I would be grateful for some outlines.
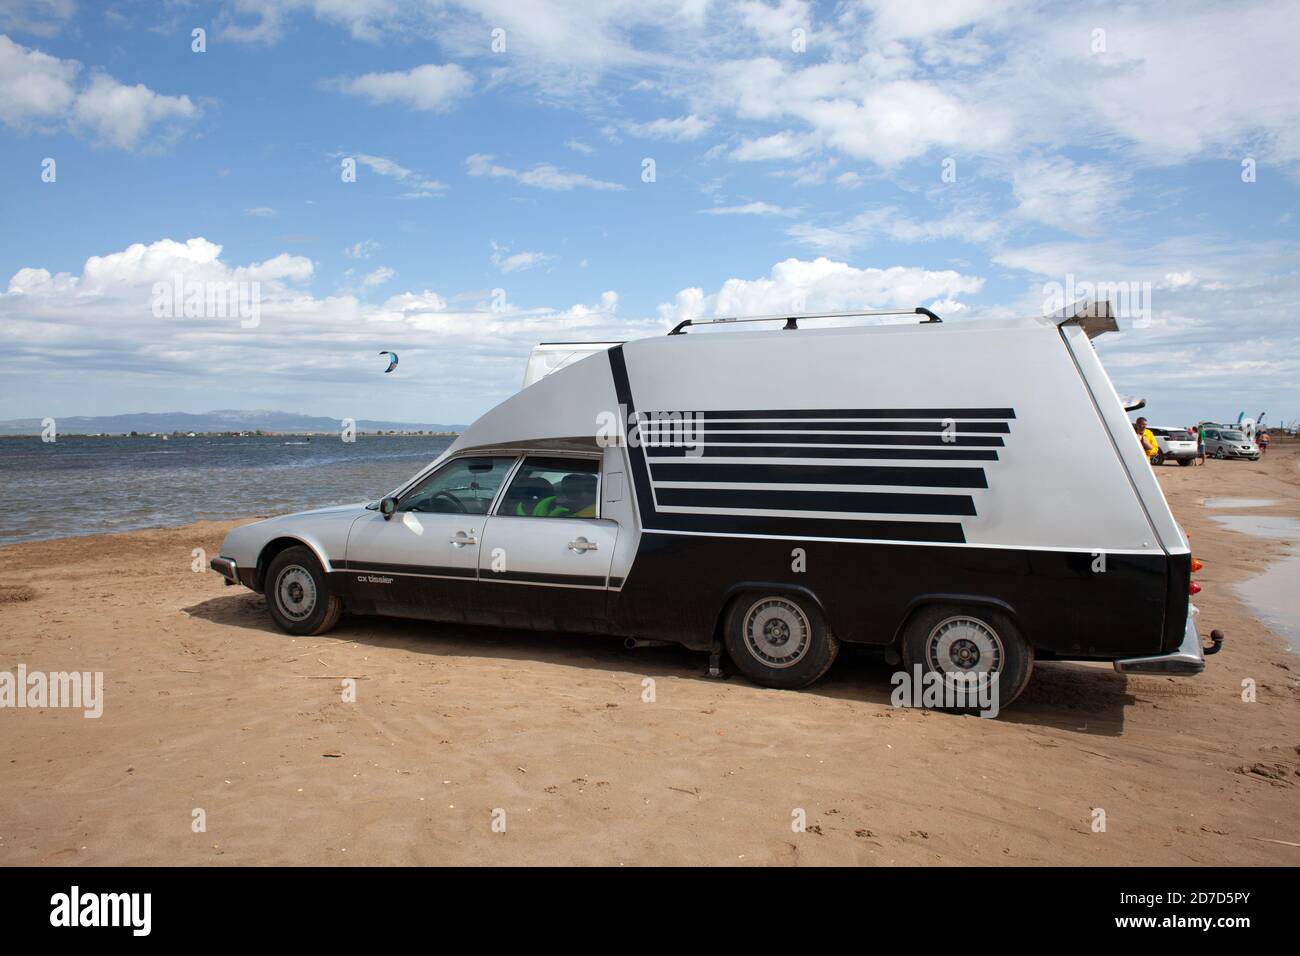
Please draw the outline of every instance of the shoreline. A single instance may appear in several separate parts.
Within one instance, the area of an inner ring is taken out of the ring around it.
[[[213,557],[233,519],[0,545],[0,669],[104,671],[103,717],[89,720],[70,710],[3,710],[11,763],[0,785],[0,864],[833,864],[1300,865],[1300,836],[1300,665],[1282,637],[1256,622],[1234,587],[1275,562],[1285,545],[1218,527],[1204,498],[1268,498],[1277,504],[1248,512],[1300,518],[1300,449],[1280,446],[1262,461],[1160,468],[1160,483],[1206,569],[1197,573],[1202,630],[1224,629],[1228,640],[1199,677],[1121,676],[1105,665],[1041,662],[1024,697],[994,721],[890,707],[890,667],[848,647],[823,681],[798,693],[763,690],[741,679],[706,681],[703,656],[672,647],[629,651],[608,639],[347,616],[331,634],[296,639],[271,628],[261,597],[191,570],[194,547]],[[357,677],[357,702],[340,699],[341,676]],[[508,834],[491,832],[496,807],[509,814]],[[208,814],[205,834],[189,829],[194,807]],[[806,811],[808,831],[790,831],[794,808]],[[1093,809],[1106,810],[1107,832],[1092,832]],[[1243,681],[1251,681],[1258,701],[1242,701]],[[646,679],[654,680],[655,703],[643,701]]]

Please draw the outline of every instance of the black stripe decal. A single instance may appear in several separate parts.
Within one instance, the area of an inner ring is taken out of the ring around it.
[[[799,433],[795,434],[772,433],[718,434],[706,432],[699,436],[687,436],[686,444],[700,445],[738,443],[772,442],[813,446],[828,444],[857,445],[891,445],[1004,447],[1004,439],[997,437],[952,436],[948,441],[944,435],[909,435],[887,434],[873,435],[851,434],[840,435]],[[683,444],[683,437],[665,435],[662,440],[664,445]],[[654,436],[642,434],[640,443],[649,448],[654,447]]]
[[[481,576],[480,581],[513,582],[566,585],[576,585],[590,587],[604,587],[607,579],[603,576],[591,575],[568,575],[539,572],[495,572],[489,571]]]
[[[787,464],[779,465],[686,463],[652,464],[651,473],[655,482],[722,483],[777,483],[812,484],[885,485],[923,487],[984,489],[988,487],[984,470],[977,467],[953,467],[848,466]]]
[[[946,429],[942,422],[919,421],[915,422],[869,422],[865,421],[821,422],[790,421],[770,422],[745,421],[741,422],[703,422],[665,419],[658,421],[647,421],[639,424],[638,429],[643,435],[649,433],[682,434],[692,435],[722,431],[770,431],[801,430],[811,432],[843,431],[874,432],[941,432]],[[1004,422],[955,422],[949,427],[952,432],[973,433],[1009,434],[1009,425]]]
[[[650,534],[659,531],[684,531],[723,534],[759,534],[795,538],[849,538],[944,543],[966,543],[963,531],[959,522],[936,522],[789,518],[778,516],[756,516],[659,514],[655,520],[655,527],[645,529]]]
[[[654,500],[644,452],[640,446],[629,443],[627,450],[630,459],[633,483],[643,528],[652,522],[655,514]],[[636,413],[622,345],[607,350],[617,400],[629,416]]]
[[[476,575],[476,568],[448,566],[418,565],[362,562],[331,562],[332,569],[383,574],[420,575],[474,579]]]
[[[691,457],[708,457],[833,458],[857,459],[998,461],[998,452],[994,450],[857,448],[813,447],[758,447],[748,446],[722,447],[707,445],[693,450],[696,454],[689,454],[685,447],[647,448],[647,455],[652,463],[657,459]]]
[[[657,489],[659,505],[787,511],[826,511],[868,514],[905,514],[971,516],[976,514],[973,499],[965,495],[813,491],[706,489]]]
[[[865,409],[737,410],[731,411],[713,410],[694,413],[709,419],[723,419],[727,418],[746,419],[769,418],[780,419],[825,418],[931,419],[1016,419],[1015,411],[1011,408],[975,408],[961,409],[947,408],[895,409]]]

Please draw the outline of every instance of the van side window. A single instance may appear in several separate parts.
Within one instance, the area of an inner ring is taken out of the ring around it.
[[[442,513],[483,515],[487,513],[499,488],[516,459],[512,457],[483,456],[458,458],[447,462],[405,494],[398,503],[397,512]]]
[[[599,460],[588,459],[530,456],[524,460],[503,497],[496,513],[503,516],[551,518],[597,518]]]

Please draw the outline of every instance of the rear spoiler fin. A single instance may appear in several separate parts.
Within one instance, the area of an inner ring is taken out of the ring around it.
[[[1049,317],[1054,320],[1059,327],[1077,325],[1084,331],[1088,338],[1092,339],[1107,332],[1120,331],[1109,300],[1089,301],[1078,302]]]

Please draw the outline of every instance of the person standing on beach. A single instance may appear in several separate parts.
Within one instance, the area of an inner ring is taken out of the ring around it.
[[[1270,438],[1269,434],[1265,431],[1261,431],[1258,437],[1257,442],[1259,449],[1261,458],[1264,456],[1268,449]]]
[[[1139,417],[1134,424],[1134,429],[1150,464],[1154,463],[1154,458],[1158,451],[1158,446],[1154,434],[1147,426],[1147,420],[1143,417]]]
[[[1197,451],[1198,455],[1198,464],[1204,465],[1206,458],[1205,452],[1206,444],[1206,431],[1203,423],[1196,427],[1198,447]]]

